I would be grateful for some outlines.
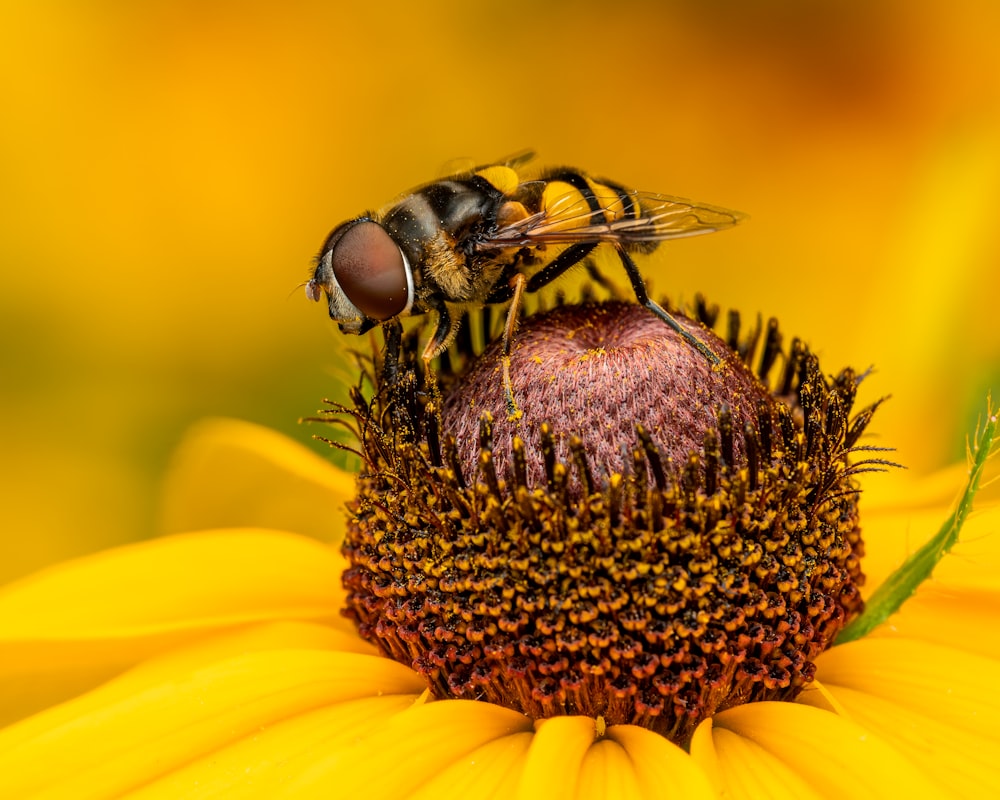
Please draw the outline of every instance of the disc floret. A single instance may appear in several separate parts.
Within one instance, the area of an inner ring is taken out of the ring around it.
[[[812,679],[815,658],[862,607],[857,473],[883,462],[859,456],[858,442],[875,406],[853,413],[857,378],[851,369],[826,378],[815,355],[797,339],[784,349],[776,322],[744,334],[734,314],[725,340],[704,327],[715,316],[700,303],[696,320],[677,318],[720,356],[722,369],[713,366],[640,306],[613,302],[561,307],[523,322],[512,355],[513,387],[524,416],[508,420],[499,386],[497,344],[477,355],[466,341],[442,367],[443,402],[425,385],[415,338],[404,336],[389,348],[394,355],[372,368],[373,396],[333,411],[353,417],[363,463],[346,539],[348,615],[385,654],[421,672],[435,696],[484,700],[520,710],[533,718],[578,713],[643,726],[683,743],[703,718],[738,703],[792,698]]]

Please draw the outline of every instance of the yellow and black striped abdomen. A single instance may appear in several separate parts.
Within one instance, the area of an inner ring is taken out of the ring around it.
[[[636,227],[642,225],[644,210],[636,192],[605,179],[596,179],[574,170],[552,172],[545,181],[539,200],[538,210],[544,214],[547,231],[578,232],[580,241],[615,241],[612,230],[626,221],[632,221]],[[624,237],[618,243],[632,251],[651,252],[657,245],[657,241],[639,241]],[[656,224],[649,219],[650,229]]]

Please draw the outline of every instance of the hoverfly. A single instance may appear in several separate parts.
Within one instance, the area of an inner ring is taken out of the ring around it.
[[[571,168],[548,169],[539,179],[522,180],[517,171],[534,156],[530,152],[417,187],[383,210],[367,213],[338,225],[328,236],[316,260],[313,276],[306,285],[306,296],[317,302],[326,294],[329,314],[344,333],[360,334],[403,317],[436,312],[436,326],[421,355],[428,375],[431,360],[451,345],[466,310],[486,304],[510,303],[502,338],[503,379],[509,411],[516,413],[509,373],[509,353],[524,292],[536,292],[576,264],[584,262],[599,245],[614,247],[638,302],[660,318],[714,364],[720,360],[701,340],[679,325],[667,311],[651,299],[632,255],[652,252],[660,241],[709,233],[731,227],[743,218],[740,213],[664,195],[640,192]]]

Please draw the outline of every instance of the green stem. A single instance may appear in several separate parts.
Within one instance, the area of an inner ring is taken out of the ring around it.
[[[977,434],[971,457],[971,467],[967,483],[955,509],[942,526],[937,534],[909,557],[867,600],[864,612],[841,631],[835,643],[839,645],[863,637],[897,611],[902,605],[931,574],[936,565],[958,540],[960,532],[971,510],[986,463],[993,449],[998,423],[997,415],[988,400],[986,424]]]

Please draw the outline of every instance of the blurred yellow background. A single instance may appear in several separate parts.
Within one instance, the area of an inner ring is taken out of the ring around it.
[[[877,365],[861,396],[894,395],[873,427],[918,474],[961,457],[965,433],[1000,380],[1000,326],[996,325],[1000,255],[1000,5],[991,0],[949,2],[719,3],[595,2],[414,3],[38,1],[0,5],[2,304],[0,581],[51,561],[156,533],[156,486],[185,427],[207,415],[229,415],[261,423],[309,443],[311,431],[296,422],[334,392],[345,340],[301,290],[313,256],[331,226],[436,175],[449,160],[465,156],[480,163],[531,146],[547,161],[575,165],[624,183],[745,211],[752,219],[732,232],[668,245],[646,267],[657,291],[688,299],[699,289],[724,306],[775,316],[822,354],[826,370]]]

